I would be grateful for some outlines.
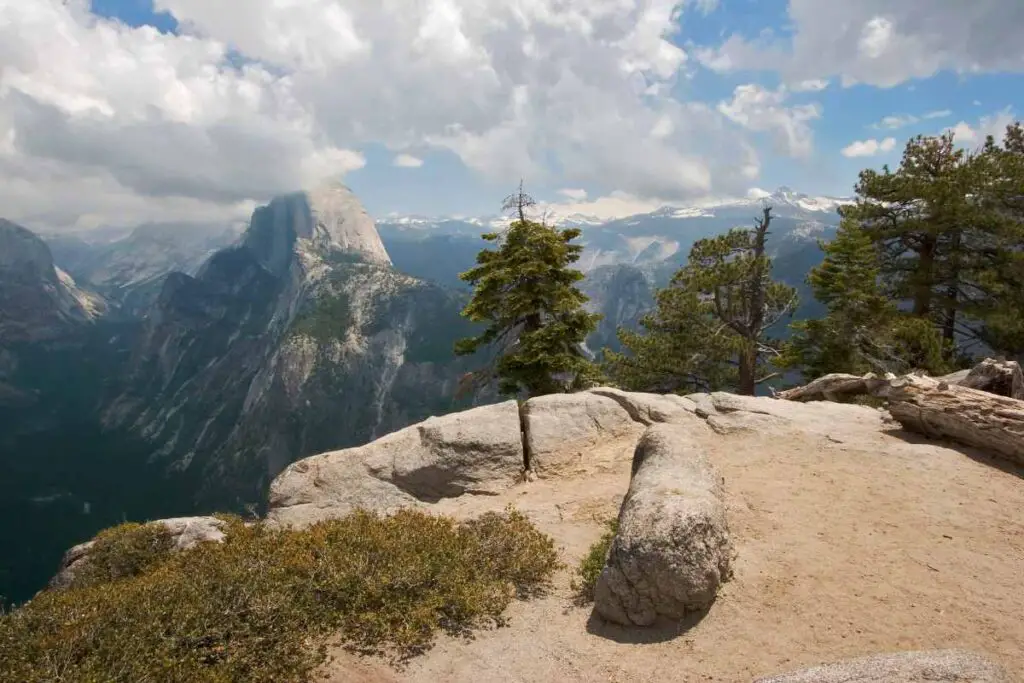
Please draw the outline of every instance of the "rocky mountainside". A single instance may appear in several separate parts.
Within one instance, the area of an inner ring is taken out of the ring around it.
[[[256,210],[240,243],[217,252],[194,277],[177,272],[168,277],[130,361],[126,389],[106,406],[104,425],[144,436],[153,447],[152,459],[162,467],[199,473],[201,501],[236,504],[257,501],[270,478],[295,458],[327,448],[358,444],[432,414],[448,412],[471,401],[454,398],[458,376],[472,367],[469,361],[452,357],[453,342],[470,331],[459,313],[462,303],[458,295],[395,271],[371,220],[347,188],[333,185],[279,198]]]
[[[44,237],[58,263],[78,281],[84,282],[118,305],[123,313],[129,316],[142,316],[158,297],[165,278],[173,271],[194,275],[212,254],[237,240],[242,231],[234,227],[212,226],[204,224],[174,224],[154,223],[139,226],[126,235],[113,240],[87,241],[75,235],[51,234]]]
[[[100,297],[80,289],[69,275],[55,267],[52,255],[45,242],[29,230],[7,220],[0,219],[0,345],[48,341],[67,336],[79,326],[92,321],[104,311],[104,302]]]
[[[117,521],[259,505],[271,477],[296,458],[329,449],[357,445],[434,414],[442,414],[491,399],[485,392],[457,397],[458,379],[480,359],[453,357],[453,341],[474,331],[460,315],[465,295],[395,270],[370,218],[347,187],[335,184],[278,198],[254,212],[247,231],[193,269],[218,234],[199,230],[194,240],[179,232],[147,227],[106,245],[103,258],[90,262],[79,244],[63,251],[115,299],[104,316],[103,299],[82,289],[53,265],[48,246],[27,230],[3,223],[0,240],[0,514],[27,522],[0,530],[0,598],[23,599],[40,586],[65,546]],[[186,264],[190,272],[164,271],[172,264]]]

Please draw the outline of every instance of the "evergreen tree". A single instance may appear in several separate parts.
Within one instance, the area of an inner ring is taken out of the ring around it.
[[[588,298],[575,286],[584,275],[570,266],[579,259],[583,247],[571,243],[580,233],[579,228],[559,229],[530,220],[526,210],[535,203],[520,187],[519,192],[506,199],[504,208],[513,211],[515,219],[503,233],[487,233],[482,238],[498,245],[496,249],[484,249],[478,254],[476,266],[459,277],[474,286],[473,297],[462,313],[470,320],[489,324],[480,336],[460,340],[456,345],[456,354],[467,355],[489,346],[498,348],[496,363],[483,377],[498,377],[500,391],[508,395],[526,394],[532,396],[570,390],[595,381],[595,369],[582,350],[584,339],[595,329],[600,316],[587,313],[582,307]]]
[[[824,261],[812,270],[807,278],[816,299],[826,306],[828,312],[822,319],[798,321],[792,324],[793,336],[786,344],[781,364],[786,367],[798,367],[811,378],[834,372],[858,374],[894,372],[901,373],[920,368],[935,374],[945,368],[941,356],[941,337],[930,321],[900,312],[894,302],[883,293],[879,284],[880,268],[877,248],[868,233],[849,220],[844,220],[832,242],[819,244],[825,253]]]
[[[734,229],[723,235],[698,241],[692,248],[687,265],[676,274],[668,288],[658,293],[656,310],[641,320],[646,335],[620,329],[620,338],[626,353],[605,352],[607,372],[623,385],[634,389],[667,391],[704,390],[734,386],[739,393],[753,395],[757,385],[773,375],[759,377],[767,359],[778,355],[778,345],[767,338],[766,331],[796,307],[796,289],[770,280],[771,261],[766,252],[766,241],[772,217],[770,207],[765,207],[754,229]]]
[[[989,255],[991,266],[977,284],[979,297],[988,304],[981,309],[981,322],[977,329],[979,339],[998,353],[1021,358],[1024,354],[1024,127],[1018,122],[1008,127],[1001,147],[990,135],[979,158],[984,164],[986,190],[982,196],[983,208],[992,216],[991,223],[994,244]]]
[[[904,302],[913,316],[931,321],[942,334],[944,360],[951,364],[980,341],[993,340],[1002,333],[994,331],[1000,318],[1006,318],[1005,307],[998,303],[1019,280],[1013,266],[1015,231],[1010,206],[1016,181],[1018,198],[1022,193],[1013,151],[990,144],[975,154],[955,147],[952,133],[936,137],[917,137],[908,142],[898,170],[862,171],[857,187],[857,204],[840,209],[843,216],[863,230],[878,249],[880,281],[883,293],[892,300]]]

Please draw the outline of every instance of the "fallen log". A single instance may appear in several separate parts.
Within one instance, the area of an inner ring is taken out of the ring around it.
[[[878,377],[871,374],[861,377],[837,374],[824,376],[806,385],[778,393],[775,398],[790,400],[835,400],[840,396],[870,395],[886,399],[891,416],[906,429],[931,438],[945,439],[980,449],[1020,465],[1024,465],[1024,401],[925,376],[915,375]]]
[[[888,382],[884,395],[889,401],[889,412],[904,428],[932,438],[943,438],[981,449],[1020,465],[1024,465],[1024,401],[924,377],[907,376]]]
[[[969,371],[965,378],[957,383],[963,386],[1017,399],[1024,399],[1024,375],[1019,364],[1015,361],[1003,361],[992,359],[986,359]]]
[[[834,373],[817,378],[808,384],[775,393],[776,398],[798,401],[819,400],[837,401],[840,397],[872,394],[888,379],[896,377],[890,374],[883,380],[872,373],[862,376],[839,373]]]

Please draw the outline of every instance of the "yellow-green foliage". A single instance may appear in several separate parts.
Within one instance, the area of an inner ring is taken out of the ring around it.
[[[173,546],[173,540],[169,531],[163,525],[127,523],[105,530],[98,535],[89,550],[88,559],[74,574],[70,587],[82,587],[138,575],[150,567],[166,559]]]
[[[587,554],[581,561],[576,571],[578,579],[574,581],[573,589],[577,591],[579,600],[583,602],[591,602],[594,598],[594,591],[598,579],[605,565],[609,549],[618,530],[618,519],[611,519],[606,524],[608,529],[599,540],[592,545]]]
[[[502,612],[517,593],[532,593],[547,585],[558,564],[553,542],[513,509],[465,523],[410,510],[386,518],[362,512],[297,531],[274,529],[261,524],[246,526],[238,519],[227,519],[225,543],[207,543],[185,552],[160,554],[158,560],[132,564],[134,575],[107,581],[91,580],[65,591],[47,591],[0,620],[0,680],[28,683],[134,681],[172,682],[267,682],[306,681],[327,656],[324,642],[335,634],[353,650],[406,658],[428,647],[438,629],[457,634],[500,622]],[[129,548],[137,548],[138,529],[120,531]]]

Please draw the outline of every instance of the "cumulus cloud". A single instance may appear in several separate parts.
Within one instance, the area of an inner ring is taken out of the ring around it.
[[[770,90],[756,84],[747,84],[736,87],[731,100],[719,102],[718,109],[721,113],[737,124],[752,131],[772,133],[778,148],[784,153],[794,157],[808,157],[813,150],[813,137],[810,122],[821,116],[821,108],[815,103],[786,106],[787,89]]]
[[[1019,39],[1024,27],[1024,5],[1017,0],[974,0],[970,2],[923,0],[789,0],[788,12],[792,33],[782,37],[768,32],[753,39],[733,34],[719,45],[697,52],[702,64],[715,70],[762,69],[781,71],[788,83],[838,76],[845,86],[860,82],[887,88],[915,78],[925,78],[944,70],[965,73],[1005,71],[1024,72],[1024,44]]]
[[[74,224],[83,215],[127,221],[148,204],[156,211],[226,215],[241,206],[360,168],[365,162],[358,150],[373,142],[397,150],[435,148],[454,152],[470,169],[493,179],[528,177],[537,182],[624,192],[630,196],[677,199],[741,190],[760,167],[751,146],[712,105],[672,99],[673,84],[691,68],[689,55],[672,40],[688,11],[711,12],[717,3],[710,0],[642,0],[626,3],[608,0],[426,0],[412,4],[402,0],[311,0],[301,3],[279,0],[154,0],[155,8],[178,20],[179,34],[162,34],[150,27],[134,28],[91,15],[88,0],[0,0],[0,164],[6,181],[0,189],[0,206],[6,216]],[[60,205],[46,198],[63,195],[70,177],[78,188],[103,188],[104,198],[89,194]]]
[[[574,201],[582,201],[586,199],[588,193],[582,189],[561,189],[558,193]]]
[[[1016,117],[1011,108],[1007,107],[1002,110],[987,116],[983,116],[973,125],[965,121],[961,121],[952,127],[946,128],[944,132],[953,132],[955,143],[967,147],[977,147],[984,143],[987,137],[991,135],[996,141],[1002,141],[1008,125],[1014,123]]]
[[[856,141],[841,150],[842,155],[849,158],[862,157],[869,157],[892,151],[895,147],[896,143],[896,139],[892,137],[887,137],[880,141],[875,139],[871,139],[860,141]]]
[[[401,168],[419,168],[424,165],[424,161],[417,157],[404,153],[396,156],[393,161],[393,166]]]

